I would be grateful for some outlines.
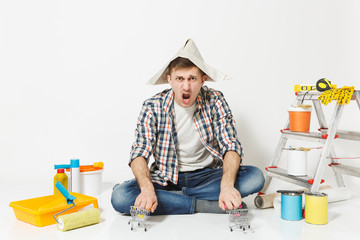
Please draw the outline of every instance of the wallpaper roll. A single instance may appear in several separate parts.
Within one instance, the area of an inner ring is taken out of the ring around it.
[[[254,200],[254,203],[257,208],[265,209],[266,208],[271,208],[275,205],[273,205],[274,199],[279,198],[280,198],[281,194],[282,193],[271,193],[273,194],[268,194],[260,195],[256,196]]]

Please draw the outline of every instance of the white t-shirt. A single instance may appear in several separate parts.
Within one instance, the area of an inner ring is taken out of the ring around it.
[[[193,117],[195,109],[195,104],[188,108],[184,108],[178,105],[174,101],[175,113],[175,125],[177,133],[178,143],[178,150],[177,154],[179,167],[179,171],[185,172],[188,171],[192,171],[206,167],[210,165],[214,161],[210,153],[201,142],[199,134],[194,122]]]

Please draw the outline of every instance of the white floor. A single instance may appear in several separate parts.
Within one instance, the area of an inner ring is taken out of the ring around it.
[[[227,215],[203,214],[168,216],[151,216],[149,220],[150,226],[147,232],[141,231],[131,231],[128,222],[129,218],[114,211],[110,203],[111,189],[112,184],[104,184],[103,193],[97,197],[101,212],[101,223],[67,232],[58,231],[55,225],[40,228],[23,222],[16,219],[13,210],[9,206],[9,202],[49,195],[48,186],[36,185],[15,185],[0,183],[1,194],[0,203],[1,208],[0,229],[1,239],[64,239],[68,240],[77,239],[163,239],[220,239],[303,239],[311,240],[334,239],[359,239],[360,231],[359,219],[360,213],[360,186],[351,186],[353,196],[350,200],[328,204],[328,225],[315,225],[309,224],[304,221],[288,221],[280,219],[280,213],[273,209],[256,209],[253,204],[253,197],[246,198],[246,202],[249,207],[249,218],[252,230],[244,233],[237,231],[229,232]]]

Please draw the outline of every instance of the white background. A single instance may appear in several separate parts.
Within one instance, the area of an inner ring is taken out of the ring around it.
[[[294,84],[313,84],[324,76],[340,87],[353,86],[360,90],[360,1],[309,0],[295,1],[288,0],[198,1],[156,1],[84,0],[78,1],[0,0],[0,152],[1,168],[0,181],[14,183],[38,183],[48,181],[51,190],[54,164],[68,164],[71,158],[79,158],[82,165],[102,160],[105,165],[103,182],[120,182],[133,176],[128,165],[130,147],[133,141],[137,118],[144,100],[169,86],[150,86],[145,84],[178,50],[188,38],[193,38],[206,62],[210,65],[232,76],[232,80],[207,85],[223,92],[231,108],[236,121],[239,137],[245,150],[245,163],[255,165],[262,169],[269,164],[287,117],[287,109],[294,101]],[[353,102],[345,111],[340,126],[347,130],[360,130],[360,111]],[[339,156],[360,156],[360,143],[346,142],[336,148]],[[319,152],[310,154],[309,165],[315,165]],[[330,116],[335,104],[330,104],[325,110]],[[359,180],[348,176],[347,184]],[[317,130],[315,115],[312,124],[312,129]],[[360,167],[359,160],[347,160]],[[331,170],[327,169],[326,173],[331,182]]]

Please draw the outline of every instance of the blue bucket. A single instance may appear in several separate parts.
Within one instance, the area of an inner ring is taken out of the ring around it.
[[[302,218],[302,197],[303,191],[290,191],[280,190],[276,192],[282,193],[281,194],[281,218],[285,220],[295,221],[303,219]]]

